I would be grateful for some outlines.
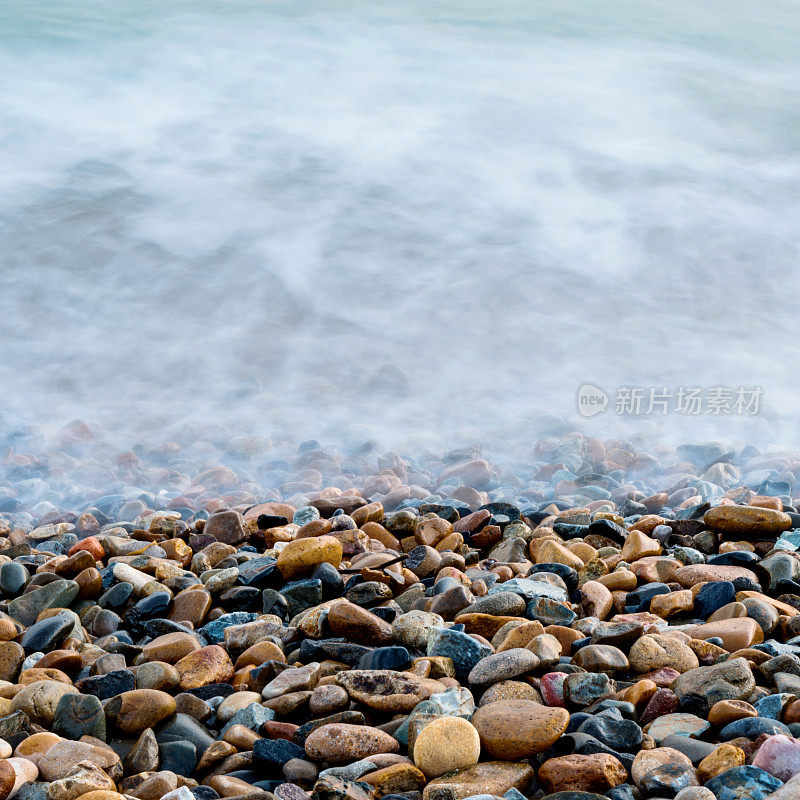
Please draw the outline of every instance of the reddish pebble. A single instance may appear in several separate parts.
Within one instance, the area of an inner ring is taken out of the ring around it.
[[[105,555],[104,549],[98,539],[94,536],[90,536],[77,542],[68,551],[68,556],[72,556],[81,551],[85,551],[91,554],[96,561],[100,561],[104,559]]]

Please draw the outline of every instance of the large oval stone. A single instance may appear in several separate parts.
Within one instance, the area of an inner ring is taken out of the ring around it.
[[[317,728],[305,740],[305,751],[312,760],[333,763],[348,763],[380,753],[396,753],[400,744],[390,735],[378,729],[363,725],[355,725],[340,723],[331,723]]]
[[[563,708],[545,706],[530,700],[500,700],[478,708],[471,722],[478,732],[483,747],[491,757],[515,760],[527,758],[544,750],[556,741],[566,729],[569,722],[569,713]]]

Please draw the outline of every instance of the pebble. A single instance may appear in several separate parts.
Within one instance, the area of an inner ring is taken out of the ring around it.
[[[460,717],[442,716],[428,722],[416,736],[413,748],[413,762],[429,780],[454,771],[466,769],[478,763],[481,750],[481,741],[475,727],[468,721]]]
[[[621,762],[613,756],[605,753],[598,753],[593,755],[569,755],[548,759],[540,767],[537,774],[538,779],[548,792],[559,792],[567,790],[582,792],[605,792],[625,782],[628,776],[628,772]]]
[[[395,753],[399,747],[398,742],[392,737],[380,730],[361,725],[354,725],[333,723],[320,727],[309,735],[305,742],[305,752],[312,760],[334,763],[347,763],[380,753]]]
[[[773,776],[764,770],[751,765],[747,765],[732,768],[709,780],[705,785],[714,795],[717,799],[729,797],[734,799],[743,798],[750,800],[763,800],[776,790],[783,786],[783,782]]]
[[[472,722],[479,735],[482,747],[491,757],[519,760],[543,751],[556,742],[566,729],[570,718],[569,713],[564,708],[548,708],[533,700],[515,699],[513,700],[498,700],[478,709],[472,718]]]

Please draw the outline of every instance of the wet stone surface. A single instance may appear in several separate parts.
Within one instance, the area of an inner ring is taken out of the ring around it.
[[[197,438],[110,457],[89,426],[75,425],[55,445],[29,456],[16,446],[0,481],[0,796],[33,800],[213,800],[219,796],[255,800],[461,800],[472,797],[518,800],[757,800],[800,796],[800,623],[800,467],[792,454],[725,450],[714,444],[646,452],[622,442],[571,436],[532,443],[524,466],[511,473],[473,448],[439,455],[334,451],[314,442],[277,456],[277,445],[236,442],[237,469],[210,457],[227,446],[218,434],[196,459]]]

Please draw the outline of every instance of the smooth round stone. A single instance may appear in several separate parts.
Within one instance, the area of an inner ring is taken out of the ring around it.
[[[483,706],[495,702],[502,700],[529,700],[540,701],[540,695],[534,687],[523,681],[502,681],[492,685],[481,695],[479,706]],[[553,705],[549,703],[546,705]]]
[[[791,528],[792,521],[788,514],[775,510],[750,506],[730,505],[718,505],[705,513],[703,520],[708,527],[733,535],[748,538],[767,538],[773,535],[778,535],[782,532]]]
[[[592,736],[610,748],[615,751],[630,752],[638,750],[642,742],[642,731],[638,724],[631,720],[620,719],[605,713],[601,713],[586,720],[579,728],[579,732]]]
[[[674,800],[716,800],[716,796],[708,789],[704,787],[699,787],[695,786],[682,789],[675,796]]]
[[[573,754],[547,759],[538,770],[538,779],[546,791],[605,791],[625,782],[628,772],[618,758],[606,753],[596,753],[591,755]]]
[[[524,613],[526,605],[525,600],[518,594],[511,592],[495,592],[479,599],[469,607],[469,613],[483,613],[498,616],[520,616]]]
[[[591,634],[591,640],[592,644],[613,646],[627,650],[643,635],[644,627],[642,623],[633,621],[610,621],[608,622],[600,622]]]
[[[444,716],[433,720],[424,726],[414,742],[413,761],[429,780],[449,772],[465,769],[477,764],[480,756],[481,742],[477,731],[467,720],[457,717]]]
[[[0,568],[0,588],[6,595],[16,595],[25,585],[29,579],[30,575],[24,565],[14,561],[3,564]]]
[[[313,521],[320,519],[320,513],[318,509],[312,506],[304,506],[296,511],[293,516],[292,521],[295,524],[301,526]]]
[[[62,696],[68,693],[77,693],[76,689],[71,685],[52,680],[40,680],[23,687],[13,698],[10,705],[10,712],[23,711],[31,721],[48,728],[52,725],[56,708]]]
[[[517,760],[529,757],[544,750],[556,741],[566,729],[570,719],[569,713],[564,708],[551,708],[530,700],[499,700],[479,708],[473,716],[472,723],[479,735],[482,746],[490,756],[504,760]]]
[[[322,685],[315,688],[309,702],[309,709],[313,714],[322,716],[336,712],[346,708],[349,704],[349,697],[346,691],[342,687],[335,685]]]
[[[538,563],[535,566],[535,572],[548,572],[559,576],[564,582],[569,592],[571,593],[577,590],[579,577],[577,571],[568,565],[552,562]]]
[[[136,687],[140,689],[156,689],[172,693],[179,683],[180,677],[175,667],[169,664],[162,662],[153,661],[139,665],[136,672]]]
[[[626,613],[637,613],[649,610],[651,601],[655,596],[663,594],[669,594],[671,591],[670,587],[663,583],[648,583],[626,594],[625,603],[625,609]]]
[[[641,674],[646,673],[666,667],[670,667],[682,673],[699,667],[699,660],[690,647],[675,637],[654,634],[644,636],[634,643],[629,652],[629,658],[631,669]]]
[[[226,651],[218,645],[209,645],[189,653],[174,664],[180,676],[180,686],[183,691],[193,689],[207,685],[227,682],[233,677],[234,667]]]
[[[323,599],[328,600],[340,597],[344,586],[342,577],[336,568],[330,563],[325,562],[318,565],[314,570],[311,577],[321,581],[323,590]]]
[[[735,767],[744,765],[746,760],[746,753],[740,748],[730,744],[721,744],[710,754],[703,759],[698,766],[698,774],[704,782],[727,770]]]
[[[426,648],[430,632],[436,628],[445,628],[445,621],[440,615],[420,610],[413,610],[396,617],[392,624],[392,635],[396,641],[409,647],[420,649]]]
[[[687,634],[693,638],[704,640],[719,637],[722,641],[722,646],[730,652],[749,647],[754,644],[758,644],[764,641],[764,632],[756,620],[746,617],[740,617],[720,620],[688,629]]]
[[[379,729],[366,726],[337,723],[320,726],[308,736],[305,742],[305,752],[312,760],[333,763],[348,763],[380,753],[396,753],[400,745],[395,739]]]
[[[761,714],[758,710],[758,703],[754,708],[751,704],[741,700],[721,700],[713,705],[709,711],[708,718],[709,722],[717,727],[722,727],[741,718],[761,716],[769,716],[770,718],[777,719],[768,714]],[[777,698],[785,696],[783,695],[771,695],[758,702],[769,701],[772,698]]]
[[[749,665],[746,659],[739,657],[706,667],[702,667],[679,676],[671,687],[681,702],[682,707],[706,716],[709,709],[715,702],[725,699],[744,699],[750,696],[755,688],[755,681]]]
[[[317,579],[308,578],[295,581],[285,584],[280,591],[287,604],[287,615],[291,618],[306,610],[318,605],[322,602],[322,583]]]
[[[633,703],[627,701],[612,699],[606,699],[594,705],[590,709],[593,714],[598,714],[603,711],[612,710],[626,719],[633,720],[637,719],[636,709]]]
[[[572,663],[592,673],[604,673],[610,676],[627,671],[629,667],[628,659],[620,649],[611,645],[589,644],[576,652],[572,659]]]
[[[628,782],[617,786],[607,792],[604,796],[608,800],[636,800],[634,793],[634,789]]]
[[[704,758],[713,753],[717,746],[715,744],[701,740],[692,738],[681,734],[674,734],[665,738],[662,743],[662,747],[668,747],[677,750],[687,756],[692,762],[696,766],[700,764]]]
[[[555,672],[543,675],[540,681],[540,691],[544,701],[547,706],[562,707],[565,705],[564,691],[564,685],[567,674],[562,672]]]
[[[708,722],[692,714],[684,713],[671,713],[659,717],[650,724],[645,732],[658,743],[662,742],[669,736],[676,734],[692,737],[700,737],[712,727]]]
[[[762,734],[772,736],[780,733],[791,737],[791,732],[787,726],[777,720],[758,717],[746,717],[730,723],[719,732],[719,738],[723,741],[728,741],[740,737],[744,737],[754,739]]]
[[[8,605],[8,614],[16,621],[27,627],[33,625],[42,611],[53,608],[67,608],[77,596],[79,589],[78,584],[71,580],[56,580],[11,600]]]
[[[539,620],[544,625],[562,625],[568,628],[578,616],[575,612],[558,602],[546,597],[536,597],[527,604],[525,615],[530,619]]]
[[[773,606],[756,598],[745,598],[741,601],[747,610],[748,617],[754,619],[758,624],[762,630],[765,636],[771,635],[777,626],[779,619],[779,611]]]
[[[176,707],[174,698],[164,692],[150,689],[136,689],[131,691],[127,691],[110,699],[105,706],[105,712],[108,719],[123,733],[138,735],[146,728],[154,726],[174,714]]]
[[[280,553],[277,560],[277,566],[285,580],[290,580],[305,573],[311,573],[320,563],[329,563],[336,567],[340,564],[343,552],[342,545],[336,537],[326,535],[295,540],[289,543]]]
[[[707,563],[729,566],[743,566],[748,567],[759,562],[759,558],[756,553],[745,550],[736,550],[714,555],[708,558]]]
[[[633,795],[612,795],[610,792],[604,795],[598,794],[594,792],[574,791],[561,791],[547,795],[541,800],[608,800],[610,797],[613,800],[633,800]],[[496,800],[497,796],[491,795],[483,795],[484,800]]]

